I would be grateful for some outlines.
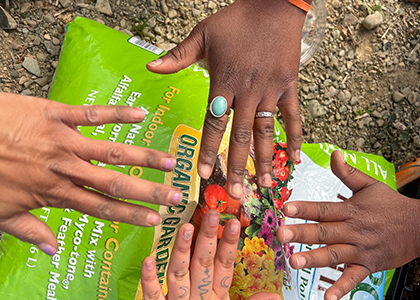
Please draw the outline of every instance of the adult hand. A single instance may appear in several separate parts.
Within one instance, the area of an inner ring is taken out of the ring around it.
[[[50,255],[54,254],[58,246],[54,233],[47,225],[28,211],[43,207],[71,208],[96,217],[114,221],[119,221],[141,226],[153,226],[160,222],[160,215],[151,209],[117,200],[84,187],[90,187],[114,197],[132,199],[164,205],[177,205],[182,198],[179,190],[159,184],[149,182],[93,165],[90,160],[102,161],[108,164],[144,166],[170,172],[174,166],[174,159],[168,154],[153,150],[105,141],[95,141],[81,135],[77,129],[77,125],[92,126],[108,123],[138,123],[146,117],[141,109],[121,106],[112,107],[102,106],[70,106],[51,101],[24,96],[0,93],[0,229],[24,241],[37,245],[41,250]]]
[[[218,244],[217,238],[217,234],[220,215],[216,210],[209,210],[205,215],[197,239],[194,252],[190,262],[190,257],[191,240],[193,235],[194,227],[192,224],[184,224],[181,228],[177,236],[168,267],[167,278],[168,293],[165,298],[157,277],[156,263],[153,257],[148,257],[143,261],[141,279],[144,300],[196,299],[207,300],[229,300],[229,289],[233,278],[234,262],[236,254],[240,231],[240,222],[235,219],[229,220],[225,227],[223,235]],[[282,299],[278,295],[269,293],[261,293],[248,298],[252,300],[278,300]]]
[[[206,58],[210,76],[209,104],[216,96],[223,96],[227,101],[228,109],[233,108],[235,112],[233,121],[228,164],[228,175],[227,184],[229,193],[233,198],[240,199],[243,193],[243,179],[252,135],[254,136],[256,157],[256,166],[259,183],[262,187],[271,187],[272,147],[274,118],[255,118],[257,112],[270,112],[275,114],[276,106],[278,106],[285,122],[290,157],[297,162],[300,158],[301,134],[301,123],[297,91],[297,79],[299,64],[302,29],[306,13],[285,0],[238,0],[233,4],[206,19],[197,25],[187,39],[162,57],[148,64],[147,67],[150,71],[163,74],[177,72],[200,59]],[[201,177],[207,179],[211,175],[220,143],[228,121],[228,112],[218,119],[208,112],[205,119],[198,165],[198,171]]]
[[[347,186],[353,191],[353,197],[340,203],[316,202],[292,202],[285,205],[284,210],[286,216],[320,222],[316,224],[306,224],[282,226],[276,234],[280,242],[295,242],[309,244],[327,244],[325,246],[315,250],[293,254],[290,259],[291,266],[296,269],[333,266],[345,263],[346,267],[342,275],[325,294],[325,300],[335,300],[339,299],[349,292],[370,274],[375,272],[394,268],[402,265],[419,256],[420,250],[420,241],[418,237],[420,226],[418,220],[420,213],[420,202],[397,193],[386,185],[375,180],[347,164],[339,151],[335,151],[331,158],[331,168],[335,175]]]

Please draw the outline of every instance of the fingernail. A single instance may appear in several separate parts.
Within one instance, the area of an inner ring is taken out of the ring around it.
[[[283,229],[283,243],[286,243],[290,241],[294,236],[293,232],[291,230],[287,229]]]
[[[300,256],[299,255],[296,259],[296,264],[298,269],[302,268],[304,267],[306,263],[306,259],[304,257]]]
[[[38,245],[38,247],[41,251],[50,256],[53,256],[56,252],[56,250],[51,246],[45,243],[42,243]]]
[[[239,226],[236,222],[231,224],[230,225],[229,230],[232,234],[236,234],[239,230]]]
[[[133,110],[132,114],[133,118],[138,119],[143,119],[145,116],[145,114],[143,110],[139,108],[137,108]]]
[[[295,216],[298,212],[298,207],[295,205],[291,204],[287,204],[285,207],[285,212],[287,216]]]
[[[153,261],[150,261],[146,262],[146,269],[148,270],[152,270],[154,266],[154,265]]]
[[[338,299],[337,295],[331,295],[330,298],[330,300],[338,300]]]
[[[211,166],[206,164],[200,166],[199,171],[200,177],[202,177],[204,179],[208,179],[211,175]]]
[[[154,67],[158,66],[162,64],[163,60],[159,58],[159,59],[152,61],[147,64],[149,66]]]
[[[173,169],[175,165],[175,159],[169,158],[166,158],[162,159],[162,164],[164,169],[169,170],[173,170]]]
[[[267,187],[271,186],[272,181],[272,177],[271,174],[268,173],[264,175],[263,178],[263,185]]]
[[[220,217],[220,215],[215,213],[210,213],[208,217],[208,221],[211,226],[215,226],[218,225]]]
[[[184,239],[188,241],[189,240],[192,238],[193,232],[194,231],[185,231],[183,235]]]
[[[232,191],[232,195],[237,198],[241,198],[243,193],[243,185],[239,183],[235,183],[237,184],[234,184],[231,191]]]
[[[294,162],[296,163],[300,161],[301,150],[299,149],[295,151],[295,158]]]
[[[160,220],[160,216],[155,214],[148,214],[146,223],[151,226],[155,226],[155,225],[159,224]]]
[[[174,205],[178,205],[180,203],[181,199],[181,193],[177,192],[173,195],[172,200],[172,204]]]

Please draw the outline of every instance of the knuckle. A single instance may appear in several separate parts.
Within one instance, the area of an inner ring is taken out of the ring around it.
[[[205,121],[204,126],[207,130],[206,134],[207,133],[209,133],[213,136],[218,136],[222,135],[225,131],[226,129],[226,125],[224,121],[220,119],[214,118],[205,118]]]
[[[322,220],[323,219],[327,216],[328,212],[328,206],[324,203],[319,203],[318,206],[318,220]]]
[[[150,198],[151,203],[156,203],[156,204],[164,202],[163,201],[163,192],[161,187],[157,186],[153,188],[151,195],[151,200]]]
[[[274,128],[271,122],[270,122],[257,127],[256,129],[256,133],[261,137],[264,139],[272,139],[273,137],[274,132]]]
[[[113,215],[114,209],[114,205],[109,201],[103,201],[99,206],[97,211],[98,213],[98,217],[102,219],[109,220],[110,220],[113,218],[114,214]]]
[[[157,155],[158,154],[151,151],[148,152],[150,153],[146,153],[147,156],[146,161],[146,165],[147,163],[146,167],[152,167],[156,165],[158,160]]]
[[[147,292],[146,296],[145,298],[149,300],[155,300],[159,299],[159,298],[161,294],[161,290],[159,289],[156,290]]]
[[[328,251],[329,266],[335,266],[339,264],[339,256],[336,250],[334,249],[329,248],[331,247],[326,247],[327,253]]]
[[[319,243],[324,244],[328,237],[328,234],[325,226],[319,223],[318,223],[314,226],[316,226],[316,230],[318,237],[318,239]]]
[[[123,198],[126,190],[127,190],[127,184],[125,178],[121,175],[119,174],[113,178],[112,179],[109,186],[109,193],[113,196],[119,198]]]
[[[238,129],[232,133],[232,141],[237,144],[242,145],[247,145],[250,143],[252,135],[251,131],[248,129]]]
[[[124,157],[124,150],[117,146],[112,146],[114,147],[110,147],[107,152],[107,162],[110,164],[117,164],[123,161]]]
[[[245,168],[238,166],[233,166],[228,168],[230,174],[231,174],[237,177],[242,178],[243,178],[243,177],[245,173]]]
[[[223,257],[218,259],[218,263],[222,268],[227,269],[231,269],[234,265],[234,259],[228,258],[223,258]]]
[[[265,157],[261,158],[258,158],[258,164],[262,166],[264,166],[268,168],[271,168],[272,164],[272,162],[271,157]]]
[[[89,106],[85,108],[85,117],[87,121],[91,123],[95,123],[99,121],[100,113],[99,114],[99,109],[94,106]]]
[[[123,121],[125,119],[125,115],[126,107],[120,106],[116,106],[113,113],[114,119],[114,121],[119,122]]]
[[[206,268],[211,268],[209,267],[213,266],[213,258],[200,258],[198,261],[198,263],[201,267]]]
[[[173,275],[176,281],[179,282],[185,281],[185,280],[189,278],[189,270],[187,268],[183,268],[185,269],[178,270],[173,273]]]

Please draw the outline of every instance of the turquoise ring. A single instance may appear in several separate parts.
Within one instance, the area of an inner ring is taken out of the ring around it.
[[[211,102],[209,108],[210,113],[215,117],[218,118],[222,117],[226,112],[228,108],[228,104],[226,99],[222,96],[216,96]]]

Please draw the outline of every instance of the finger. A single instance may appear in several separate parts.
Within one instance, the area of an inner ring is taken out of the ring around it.
[[[187,223],[182,226],[179,230],[171,256],[169,264],[167,276],[168,290],[168,300],[184,298],[189,300],[190,296],[190,275],[189,271],[190,261],[190,253],[192,237],[194,232],[194,225]]]
[[[234,118],[232,126],[232,130],[230,140],[228,162],[227,188],[230,195],[236,199],[240,199],[243,194],[243,184],[245,169],[249,153],[256,109],[251,103],[258,103],[258,101],[249,100],[250,105],[245,105],[247,102],[242,99],[235,99],[235,103],[242,103],[243,107],[235,109]]]
[[[282,243],[294,242],[298,242],[304,244],[333,244],[345,242],[355,240],[351,232],[347,226],[342,223],[332,222],[330,223],[300,224],[296,225],[281,226],[277,232],[277,236],[278,240]]]
[[[370,273],[368,269],[362,266],[356,265],[347,265],[341,277],[326,291],[325,296],[325,300],[335,300],[340,299],[352,290],[367,277]]]
[[[272,151],[274,127],[274,117],[255,118],[253,131],[254,135],[254,145],[256,157],[256,164],[257,176],[260,186],[267,188],[271,187],[272,181],[272,163],[273,151]],[[257,107],[257,112],[267,111],[268,112],[275,113],[274,109],[261,104]]]
[[[350,213],[347,208],[346,203],[340,202],[336,203],[328,202],[321,202],[299,201],[288,202],[283,209],[284,214],[289,217],[298,218],[306,220],[310,220],[320,222],[337,222],[346,220],[349,217]]]
[[[35,245],[42,251],[48,255],[53,256],[58,249],[58,243],[56,238],[52,230],[47,224],[40,220],[29,212],[25,212],[15,216],[11,218],[0,222],[0,230],[8,233],[21,240]]]
[[[209,210],[205,215],[195,246],[196,251],[194,251],[190,269],[191,275],[191,298],[194,299],[202,299],[200,300],[210,299],[212,295],[213,283],[214,258],[217,246],[217,232],[220,218],[220,214],[215,210]]]
[[[279,295],[274,293],[268,293],[263,292],[255,294],[248,298],[248,300],[280,300],[284,299]]]
[[[59,105],[59,110],[56,105],[51,106],[50,115],[54,118],[56,118],[62,122],[72,126],[92,126],[110,123],[137,123],[144,120],[145,114],[143,110],[135,107],[121,106],[102,106],[96,105],[88,106]]]
[[[164,171],[172,171],[175,165],[175,160],[171,154],[151,149],[111,142],[109,141],[104,141],[92,140],[81,136],[83,144],[81,148],[79,143],[74,145],[73,151],[83,159],[87,161],[96,160],[107,164],[118,165],[132,165],[156,169]]]
[[[362,189],[375,183],[376,182],[374,179],[346,163],[340,151],[338,149],[332,153],[331,160],[331,168],[334,174],[349,188],[355,193]]]
[[[161,74],[166,74],[175,73],[189,66],[198,60],[203,59],[205,54],[204,39],[203,24],[199,23],[193,30],[187,38],[176,47],[169,51],[168,53],[154,61],[151,62],[146,65],[149,71]]]
[[[207,179],[210,177],[217,157],[218,151],[230,117],[229,115],[230,109],[233,99],[232,93],[225,89],[223,86],[214,80],[211,81],[209,97],[209,106],[216,96],[223,96],[227,102],[227,109],[225,114],[219,118],[215,117],[209,112],[207,112],[204,122],[203,128],[203,132],[198,162],[198,172],[201,178]]]
[[[165,300],[157,275],[156,264],[155,260],[151,257],[146,257],[142,263],[141,276],[141,280],[143,295],[143,300]]]
[[[78,164],[77,168],[79,172],[73,180],[74,183],[80,186],[87,186],[117,198],[125,199],[138,200],[154,204],[170,206],[176,206],[181,202],[182,196],[181,191],[170,186],[156,183],[133,177],[111,170],[92,165],[88,163],[83,162]]]
[[[310,268],[315,268],[331,266],[336,266],[343,263],[356,263],[360,256],[355,247],[351,245],[330,245],[326,246],[316,249],[305,252],[296,253],[292,255],[289,261],[290,265],[295,269]]]
[[[72,196],[66,203],[62,203],[64,206],[95,217],[111,221],[121,222],[143,227],[150,226],[154,226],[160,223],[160,215],[155,210],[142,206],[118,200],[113,199],[94,191],[81,188],[75,188],[68,193]],[[60,205],[53,205],[57,207]]]
[[[239,220],[231,219],[225,226],[221,240],[219,242],[216,254],[215,260],[214,279],[213,290],[219,298],[223,299],[228,297],[229,289],[232,281],[233,275],[235,256],[236,258],[236,252],[238,245],[240,229],[240,224]]]
[[[297,96],[297,88],[294,84],[293,87],[283,94],[279,101],[278,106],[285,123],[285,128],[287,139],[287,144],[288,152],[292,160],[296,162],[300,161],[300,155],[302,140],[301,119],[298,99]]]

